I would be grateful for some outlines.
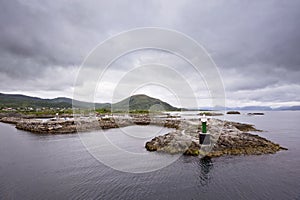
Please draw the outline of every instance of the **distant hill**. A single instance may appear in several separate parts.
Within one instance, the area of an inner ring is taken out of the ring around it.
[[[254,111],[252,110],[268,111],[272,110],[272,108],[267,106],[244,106],[246,107],[241,107],[229,108],[227,109],[234,110],[248,110],[252,111],[250,110]]]
[[[154,110],[158,110],[175,111],[181,109],[174,107],[167,103],[155,98],[150,97],[146,95],[134,95],[123,100],[112,105],[109,103],[91,103],[79,101],[74,100],[75,105],[78,107],[89,107],[94,106],[98,109],[110,109],[111,107],[115,110],[119,110],[122,111],[127,109],[134,110],[149,110],[150,108]],[[24,108],[25,107],[39,108],[43,107],[62,108],[72,108],[72,104],[73,100],[69,98],[62,97],[51,99],[44,99],[36,97],[32,97],[18,94],[4,94],[0,93],[0,108],[3,107],[19,108],[20,107]]]
[[[300,106],[293,106],[289,107],[280,107],[275,110],[300,110]]]
[[[300,110],[300,106],[289,106],[276,108],[272,108],[268,106],[254,106],[236,107],[224,107],[218,106],[216,107],[205,107],[190,109],[191,110],[215,111],[216,110],[234,110],[243,111],[241,110],[248,111],[276,111],[291,110]]]
[[[244,111],[250,110],[248,111],[253,110],[251,111],[255,110],[259,110],[264,111],[272,110],[272,108],[267,106],[253,106],[237,107],[228,107],[217,106],[213,107],[202,107],[197,110],[205,110],[209,111],[220,110],[246,110]]]
[[[128,109],[128,104],[130,110],[149,110],[150,108],[153,110],[180,111],[178,110],[223,110],[225,107],[207,107],[191,109],[180,109],[173,106],[165,102],[155,98],[146,95],[140,94],[138,95],[134,95],[114,104],[106,103],[91,103],[79,101],[74,100],[75,105],[78,107],[94,107],[98,109],[111,109],[111,106],[115,110],[120,110],[120,111]],[[38,108],[46,107],[51,108],[72,108],[72,102],[74,101],[70,98],[60,97],[52,99],[45,99],[18,94],[6,94],[0,93],[0,109],[5,107],[18,108],[22,107],[23,108],[27,107]],[[242,107],[226,108],[226,110],[259,110],[263,111],[272,110],[300,110],[300,106],[281,107],[273,109],[271,107],[263,106],[248,106],[246,107]]]
[[[0,107],[12,107],[10,108],[27,107],[37,108],[44,107],[52,107],[65,108],[72,107],[72,100],[67,98],[44,99],[43,99],[36,97],[32,97],[23,95],[15,94],[4,94],[0,93]]]
[[[246,106],[248,107],[243,107],[231,108],[227,108],[228,111],[228,109],[231,110],[247,110],[251,111],[249,110],[256,111],[254,110],[263,111],[274,111],[278,110],[276,111],[289,110],[300,110],[300,106],[289,106],[276,108],[272,108],[267,106]]]
[[[125,110],[129,108],[129,110],[160,110],[173,111],[177,111],[181,109],[174,107],[167,103],[158,99],[147,96],[147,95],[140,94],[138,95],[134,95],[123,100],[119,102],[112,105],[113,110]]]

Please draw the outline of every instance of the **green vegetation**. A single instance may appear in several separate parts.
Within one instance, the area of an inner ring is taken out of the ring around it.
[[[197,115],[201,115],[201,117],[204,113],[206,116],[219,116],[224,115],[222,113],[210,112],[201,112]]]
[[[144,113],[166,111],[180,111],[181,109],[174,107],[167,103],[158,99],[150,97],[146,95],[134,95],[114,104],[106,103],[93,103],[78,101],[67,98],[62,97],[53,99],[43,99],[35,97],[31,97],[23,95],[3,94],[0,93],[0,110],[5,111],[11,111],[29,114],[43,115],[56,113],[63,114],[66,112],[67,114],[72,113],[73,102],[75,108],[86,108],[86,110],[94,110],[91,108],[96,108],[96,112],[100,114],[105,113],[111,113],[111,111],[115,113],[123,113],[128,111],[128,109],[130,113],[142,114]]]
[[[44,117],[55,116],[57,112],[60,115],[71,115],[73,114],[73,110],[71,109],[63,109],[59,110],[53,109],[45,109],[43,110],[18,110],[10,111],[0,110],[0,113],[6,114],[10,114],[14,115],[16,114],[20,114],[28,116]]]
[[[155,98],[150,97],[146,95],[141,95],[143,94],[139,95],[134,95],[123,100],[119,102],[112,105],[112,109],[122,111],[122,110],[139,111],[147,111],[151,110],[151,112],[154,111],[164,111],[162,110],[169,111],[180,111],[180,109],[172,106],[169,104],[165,102]]]
[[[102,109],[97,109],[96,110],[95,109],[96,113],[103,114],[107,114],[111,113],[111,110],[107,108],[100,108]]]
[[[67,98],[44,99],[43,99],[35,97],[31,97],[23,95],[2,94],[0,92],[0,107],[3,108],[7,107],[16,109],[20,109],[27,110],[25,109],[45,108],[71,108],[72,106],[72,100]]]
[[[73,102],[73,100],[69,98],[62,97],[51,99],[44,99],[22,95],[14,94],[4,94],[0,93],[0,107],[1,109],[6,108],[21,109],[25,110],[40,109],[44,108],[45,109],[55,108],[68,109],[72,108],[74,102],[74,106],[80,108],[90,108],[95,107],[100,109],[103,108],[110,108],[111,104],[107,103],[91,103],[79,101],[74,100],[76,101]]]
[[[147,110],[132,110],[131,109],[130,114],[145,114],[154,113],[152,111],[150,112]],[[156,111],[155,113],[157,113]]]
[[[110,110],[105,108],[103,109],[98,109],[94,110],[97,112],[95,113],[101,114],[105,114],[120,113],[138,114],[145,114],[154,113],[158,114],[156,113],[161,113],[160,111],[156,111],[142,110],[130,110],[129,112],[125,110],[114,110],[113,112]]]
[[[70,115],[74,113],[73,112],[72,109],[67,109],[65,110],[48,110],[32,111],[20,111],[20,113],[28,115],[34,115],[38,116],[49,115],[55,115],[57,113],[60,115],[66,114]]]

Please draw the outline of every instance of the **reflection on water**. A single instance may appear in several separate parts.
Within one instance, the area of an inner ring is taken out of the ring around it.
[[[202,186],[207,186],[205,185],[209,184],[211,177],[210,171],[213,169],[213,163],[211,159],[209,158],[203,157],[205,158],[200,159],[199,162],[200,173],[199,177],[200,183]]]

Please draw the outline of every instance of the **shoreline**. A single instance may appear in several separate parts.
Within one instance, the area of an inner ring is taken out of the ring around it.
[[[216,119],[209,119],[208,132],[210,132],[212,144],[209,146],[204,146],[202,147],[199,145],[198,132],[186,131],[183,133],[178,131],[174,131],[164,135],[156,137],[146,143],[145,148],[149,151],[156,151],[162,153],[174,154],[181,153],[185,155],[209,157],[219,157],[225,155],[252,155],[273,154],[279,151],[288,149],[281,146],[265,138],[255,134],[249,133],[250,132],[263,132],[257,129],[252,125],[234,122],[224,121]]]
[[[148,151],[153,152],[172,154],[182,154],[192,156],[219,157],[225,155],[250,155],[273,154],[279,151],[287,149],[260,136],[248,132],[260,132],[261,130],[256,129],[254,125],[227,121],[211,118],[208,119],[208,130],[211,135],[211,146],[200,147],[198,136],[201,125],[199,125],[199,119],[189,119],[171,118],[153,115],[151,116],[144,114],[132,114],[134,115],[113,116],[102,118],[82,118],[52,119],[44,121],[39,119],[30,119],[22,117],[1,117],[0,122],[14,124],[17,129],[31,132],[37,134],[67,134],[81,132],[85,132],[130,126],[135,125],[154,125],[163,127],[174,128],[174,130],[164,135],[155,137],[145,143],[145,147]]]

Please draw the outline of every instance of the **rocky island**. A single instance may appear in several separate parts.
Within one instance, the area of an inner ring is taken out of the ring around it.
[[[199,144],[199,132],[194,128],[190,128],[182,130],[177,130],[162,136],[155,137],[151,141],[147,142],[145,146],[148,151],[155,151],[173,154],[180,153],[195,156],[202,155],[208,157],[218,157],[224,155],[251,155],[272,154],[278,151],[287,149],[264,138],[247,132],[262,131],[257,129],[252,125],[225,121],[209,118],[208,128],[211,135],[212,145],[203,149]]]
[[[61,134],[82,132],[86,132],[94,130],[116,128],[134,125],[153,125],[173,128],[174,130],[164,135],[155,137],[150,141],[146,142],[145,147],[148,151],[153,151],[174,154],[181,154],[195,156],[200,155],[210,157],[216,157],[224,155],[250,155],[271,154],[281,150],[286,150],[283,147],[257,135],[248,132],[260,131],[252,125],[234,122],[224,121],[213,118],[208,119],[208,130],[211,135],[211,145],[205,149],[199,145],[199,132],[201,126],[197,118],[188,120],[179,118],[173,118],[168,115],[161,116],[142,114],[133,114],[129,115],[120,115],[91,118],[87,117],[62,119],[57,119],[53,118],[48,120],[32,119],[25,118],[21,116],[17,116],[11,117],[7,116],[0,119],[1,122],[15,124],[17,129],[28,131],[40,134]]]

